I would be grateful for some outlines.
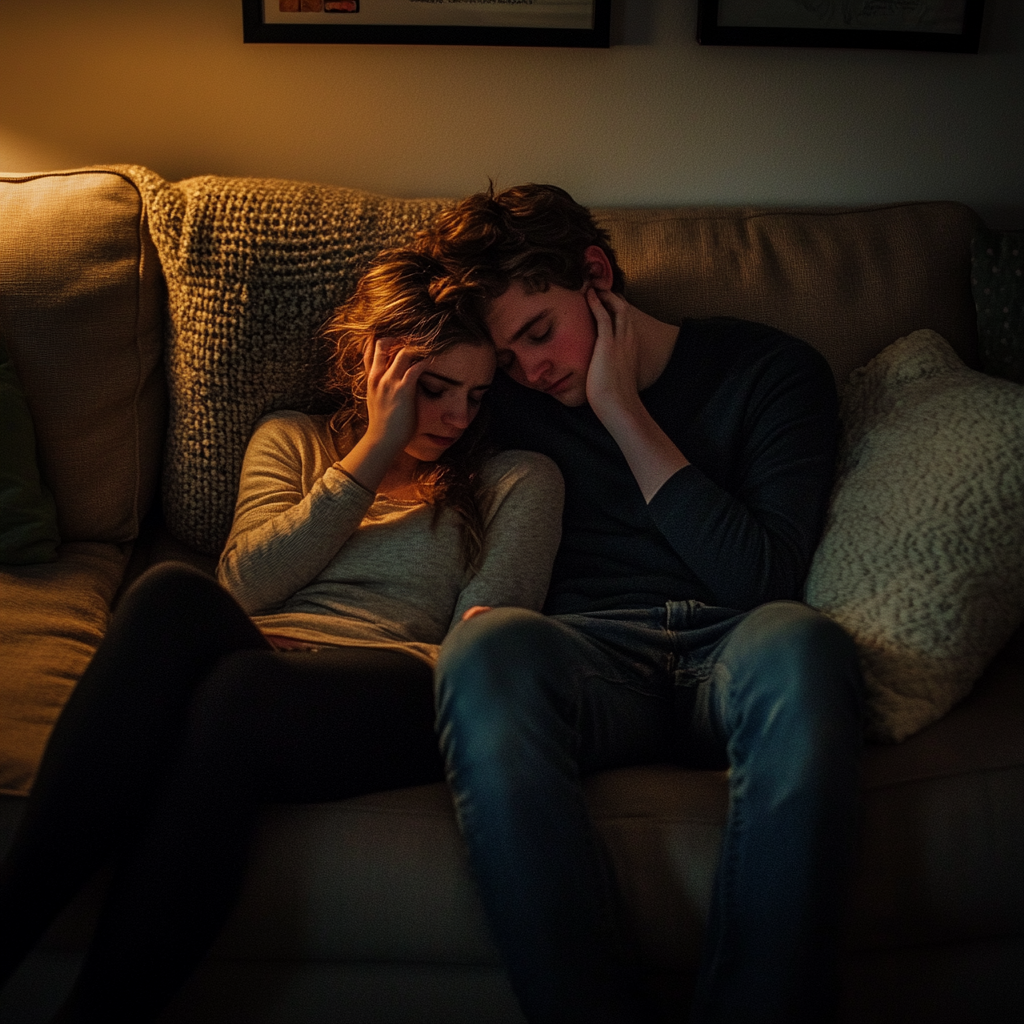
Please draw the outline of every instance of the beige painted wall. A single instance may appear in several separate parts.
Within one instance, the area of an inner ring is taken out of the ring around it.
[[[105,162],[142,162],[171,180],[199,173],[270,175],[334,183],[405,196],[458,195],[483,187],[489,175],[505,185],[524,180],[553,180],[589,204],[838,203],[950,198],[973,204],[993,226],[1024,227],[1024,0],[987,0],[982,55],[776,48],[700,47],[695,41],[696,0],[620,0],[621,43],[607,51],[533,48],[242,44],[240,0],[0,0],[0,170],[29,170]]]

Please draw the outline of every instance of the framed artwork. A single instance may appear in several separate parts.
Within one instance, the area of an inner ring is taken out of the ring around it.
[[[906,49],[978,53],[984,0],[698,0],[698,41],[703,44]]]
[[[594,47],[609,47],[611,0],[243,0],[244,42],[311,43],[466,44],[471,45]]]

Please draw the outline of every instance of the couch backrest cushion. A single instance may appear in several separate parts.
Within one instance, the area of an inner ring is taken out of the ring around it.
[[[269,409],[307,407],[316,400],[320,353],[313,338],[331,310],[346,298],[369,260],[382,248],[408,242],[440,209],[442,201],[386,198],[351,189],[268,179],[201,177],[170,184],[144,168],[124,168],[141,187],[168,288],[169,330],[166,343],[170,412],[162,490],[166,523],[176,536],[209,555],[220,552],[230,526],[245,447],[256,421]]]
[[[123,175],[104,168],[0,178],[0,333],[10,354],[29,405],[36,433],[41,475],[56,499],[61,540],[127,542],[135,538],[157,482],[166,403],[161,364],[163,295],[159,265],[145,226],[144,208],[137,188]]]
[[[675,208],[594,210],[609,231],[626,276],[628,297],[647,312],[671,323],[686,317],[729,315],[767,323],[807,340],[826,356],[841,387],[853,369],[863,365],[894,340],[922,328],[931,328],[948,340],[968,366],[978,366],[976,317],[970,282],[972,236],[983,226],[971,208],[949,201],[844,209]]]
[[[383,247],[405,243],[445,204],[440,200],[387,198],[356,190],[297,182],[207,176],[170,184],[142,167],[121,168],[141,189],[168,286],[167,370],[171,404],[163,483],[164,512],[172,533],[208,554],[218,553],[229,529],[245,445],[256,421],[271,408],[308,406],[314,399],[320,354],[313,337],[331,308],[345,299],[370,258]],[[866,209],[769,211],[743,208],[609,209],[594,211],[609,229],[627,275],[627,293],[641,308],[672,322],[687,316],[736,315],[777,325],[815,344],[829,359],[839,382],[896,338],[927,326],[945,335],[969,365],[977,365],[977,339],[970,285],[970,240],[980,222],[968,207],[953,203],[918,203]]]

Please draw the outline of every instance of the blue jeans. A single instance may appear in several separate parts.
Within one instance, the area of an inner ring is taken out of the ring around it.
[[[581,785],[583,774],[616,766],[670,760],[696,767],[730,767],[730,802],[691,1020],[705,1022],[827,1021],[835,1012],[839,931],[856,826],[861,740],[861,677],[853,642],[834,622],[797,602],[777,602],[743,613],[687,601],[649,609],[547,617],[520,609],[496,609],[458,626],[444,643],[437,669],[438,720],[448,779],[489,923],[523,1010],[530,1022],[634,1022],[647,1016],[619,921],[618,900],[606,852],[588,817]]]

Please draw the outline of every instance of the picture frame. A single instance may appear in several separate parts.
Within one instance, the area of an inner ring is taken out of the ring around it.
[[[610,43],[610,0],[242,0],[244,43],[351,43],[579,47],[608,47]]]
[[[984,0],[855,0],[698,0],[698,41],[705,45],[780,46],[900,49],[909,50],[977,53],[979,49]]]

